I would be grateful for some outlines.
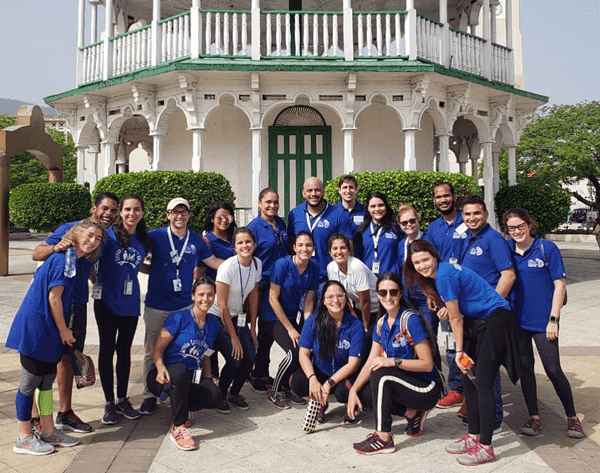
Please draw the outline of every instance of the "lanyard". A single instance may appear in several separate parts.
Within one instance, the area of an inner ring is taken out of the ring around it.
[[[250,265],[248,277],[245,284],[243,284],[243,282],[241,266],[239,259],[238,260],[238,266],[240,282],[240,287],[242,298],[242,304],[243,304],[245,296],[244,295],[250,279],[251,278],[252,268],[252,261]]]
[[[167,231],[170,245],[171,249],[171,253],[170,253],[172,260],[176,265],[176,276],[179,280],[179,266],[180,262],[183,257],[189,241],[190,232],[186,230],[186,238],[180,253],[178,255],[174,245],[171,229],[169,225]]]
[[[405,239],[404,248],[404,259],[403,264],[406,262],[408,250],[409,242],[408,235]],[[421,239],[421,238],[423,234],[420,230],[417,235],[416,239]]]
[[[307,225],[311,233],[312,234],[319,221],[320,221],[324,214],[327,210],[329,205],[327,202],[323,210],[317,214],[314,218],[313,224],[311,226],[310,219],[310,218],[308,210],[304,211],[306,212],[306,219]]]
[[[378,261],[378,244],[381,233],[383,229],[381,226],[375,234],[375,229],[372,222],[371,222],[370,227],[371,231],[371,235],[373,239],[374,253],[374,261]]]

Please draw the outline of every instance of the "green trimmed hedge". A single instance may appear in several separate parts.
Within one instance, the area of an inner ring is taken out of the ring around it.
[[[192,213],[189,225],[191,229],[197,232],[202,232],[205,216],[210,206],[217,201],[224,201],[233,205],[235,201],[235,196],[227,179],[220,174],[211,172],[173,171],[144,171],[136,173],[115,174],[99,180],[93,192],[93,200],[101,192],[112,192],[120,198],[128,194],[138,194],[144,199],[146,208],[145,217],[149,229],[166,226],[168,222],[166,218],[166,206],[171,199],[177,197],[186,198],[190,204]]]
[[[400,203],[414,206],[418,211],[422,221],[421,228],[425,229],[429,223],[438,217],[439,213],[433,204],[433,186],[442,181],[452,184],[460,200],[468,195],[476,194],[481,196],[482,192],[473,177],[458,173],[413,171],[399,171],[365,172],[352,174],[356,177],[358,184],[357,200],[364,203],[369,192],[379,191],[385,194],[394,212],[398,209]],[[333,204],[341,199],[337,190],[340,176],[330,180],[325,187],[325,199]]]
[[[88,217],[90,213],[91,201],[89,190],[86,186],[74,183],[36,183],[32,184],[23,184],[18,186],[11,191],[9,202],[10,221],[17,227],[27,228],[42,232],[50,232],[55,230],[60,224]]]
[[[537,178],[534,177],[514,186],[503,185],[495,197],[496,212],[500,223],[504,227],[502,217],[505,211],[514,207],[520,207],[526,209],[538,224],[538,232],[542,235],[551,232],[566,221],[571,201],[571,194],[563,188],[546,184]]]

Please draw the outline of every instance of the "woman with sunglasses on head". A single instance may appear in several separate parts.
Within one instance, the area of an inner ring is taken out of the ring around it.
[[[270,286],[270,278],[276,262],[288,254],[289,246],[289,239],[284,221],[278,216],[279,208],[279,195],[275,189],[268,187],[259,192],[258,207],[259,215],[247,225],[255,233],[256,245],[254,254],[263,264],[263,270],[261,282],[259,288],[259,307],[268,302]],[[272,385],[273,379],[269,377],[270,351],[274,341],[269,330],[264,330],[262,314],[259,314],[258,329],[258,344],[255,363],[249,382],[253,390],[266,393]]]
[[[438,310],[438,317],[449,319],[456,341],[456,363],[462,371],[467,408],[468,433],[445,448],[448,453],[458,454],[457,460],[460,464],[472,466],[494,461],[495,455],[491,443],[495,421],[495,399],[493,393],[494,380],[501,365],[505,366],[509,377],[514,384],[518,381],[520,373],[519,351],[516,339],[516,329],[508,301],[498,294],[486,281],[471,270],[456,264],[443,263],[432,244],[424,240],[416,240],[410,245],[404,269],[406,285],[417,283],[424,294]]]
[[[534,364],[533,341],[535,343],[545,371],[559,397],[567,416],[567,436],[574,438],[581,438],[585,435],[575,410],[572,390],[568,380],[561,368],[559,350],[559,318],[566,294],[566,272],[559,249],[553,242],[541,239],[536,233],[537,225],[526,210],[521,208],[511,208],[504,214],[503,219],[511,239],[509,243],[512,253],[516,275],[510,298],[516,321],[521,357],[521,387],[530,417],[521,430],[523,434],[534,436],[538,434],[541,425],[538,408]]]
[[[354,241],[354,250],[355,256],[365,263],[376,276],[385,272],[398,272],[398,243],[403,238],[403,233],[396,222],[395,216],[389,204],[385,195],[379,192],[373,192],[368,194],[365,206],[366,210],[363,223],[358,229]]]
[[[358,394],[359,390],[370,382],[376,425],[376,430],[362,442],[353,445],[356,452],[361,454],[390,453],[396,449],[391,433],[392,414],[402,415],[407,419],[408,425],[404,433],[411,437],[419,437],[422,433],[423,423],[428,410],[432,409],[440,398],[441,381],[434,365],[433,356],[435,349],[435,340],[426,323],[420,315],[409,309],[403,304],[402,285],[399,275],[384,272],[377,280],[377,294],[380,304],[382,316],[379,320],[373,333],[373,342],[368,359],[351,389],[347,406],[347,415],[352,419],[362,407]]]
[[[235,215],[233,207],[229,203],[223,202],[216,202],[212,204],[207,213],[204,224],[204,238],[214,255],[218,258],[225,260],[235,255],[233,247],[233,235],[236,228]],[[214,280],[216,279],[217,271],[207,266],[204,275]],[[201,262],[199,262],[200,266],[206,266]]]
[[[339,402],[346,403],[348,399],[348,392],[353,375],[358,368],[364,353],[365,332],[362,323],[350,313],[346,294],[343,285],[336,281],[327,281],[324,285],[317,311],[306,320],[299,341],[299,359],[301,368],[292,375],[291,388],[299,397],[308,395],[320,404],[321,408],[317,419],[317,423],[324,423],[329,394],[333,394]],[[359,394],[364,405],[371,406],[370,390],[362,389]]]

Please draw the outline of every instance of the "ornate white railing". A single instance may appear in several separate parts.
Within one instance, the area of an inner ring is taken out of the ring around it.
[[[164,62],[190,55],[190,12],[184,12],[184,13],[159,21],[162,32],[162,47],[161,62]]]
[[[422,15],[417,15],[416,31],[417,41],[417,56],[421,57],[430,61],[438,63],[442,63],[442,32],[443,24]]]
[[[454,28],[450,28],[450,56],[449,67],[481,75],[483,70],[483,46],[486,40],[461,31]]]
[[[149,25],[134,31],[122,34],[112,38],[113,50],[113,59],[112,70],[114,75],[116,75],[135,70],[147,67],[151,64],[151,36],[152,32]]]
[[[84,47],[80,49],[83,56],[82,77],[82,83],[100,80],[103,78],[103,66],[104,46],[104,42],[97,42]]]
[[[354,30],[356,33],[355,41],[359,49],[355,52],[357,57],[382,57],[386,56],[390,57],[405,56],[406,54],[404,34],[403,34],[406,11],[393,11],[387,12],[354,12]]]
[[[199,50],[204,54],[208,55],[245,56],[250,56],[250,11],[206,10],[201,10],[201,20],[203,27],[204,38],[199,38],[205,42]]]
[[[509,82],[509,61],[511,50],[507,47],[492,43],[492,80],[507,83]]]

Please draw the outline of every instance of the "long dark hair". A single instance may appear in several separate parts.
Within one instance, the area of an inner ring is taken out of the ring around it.
[[[326,290],[331,286],[336,285],[346,294],[344,286],[340,282],[333,280],[328,280],[323,287],[322,294],[318,306],[315,318],[315,322],[313,329],[316,333],[320,346],[320,351],[317,356],[322,360],[333,359],[338,341],[337,329],[334,320],[330,315],[327,308],[324,303]],[[349,305],[347,295],[346,298],[344,312],[349,311]]]
[[[385,195],[380,192],[372,192],[368,194],[365,206],[365,211],[363,223],[362,223],[357,232],[361,234],[365,231],[369,229],[372,222],[372,217],[368,209],[369,204],[372,199],[377,198],[382,200],[386,208],[386,212],[380,224],[383,232],[386,232],[392,228],[399,236],[403,236],[403,232],[398,225],[393,211]]]
[[[416,283],[426,297],[434,301],[438,308],[445,306],[435,286],[435,281],[431,278],[426,278],[417,272],[412,261],[412,254],[420,252],[428,252],[434,257],[439,265],[441,259],[437,251],[431,243],[422,239],[417,239],[409,245],[407,255],[406,261],[404,265],[404,278],[408,287],[412,286]]]
[[[118,243],[120,247],[125,249],[129,247],[129,241],[130,237],[129,233],[125,230],[120,213],[122,211],[125,201],[130,199],[134,199],[139,201],[143,212],[145,212],[145,204],[143,198],[136,194],[129,194],[122,198],[119,203],[119,218],[115,225],[113,226],[115,235]],[[136,227],[136,234],[138,239],[142,244],[147,252],[150,252],[152,248],[151,242],[149,238],[146,224],[144,216],[138,223]]]
[[[228,211],[232,217],[232,222],[227,230],[228,237],[230,241],[237,227],[235,220],[235,213],[234,209],[232,205],[226,202],[216,202],[212,204],[207,213],[204,224],[204,230],[207,232],[213,232],[214,228],[214,220],[216,212],[221,209],[224,209]]]

